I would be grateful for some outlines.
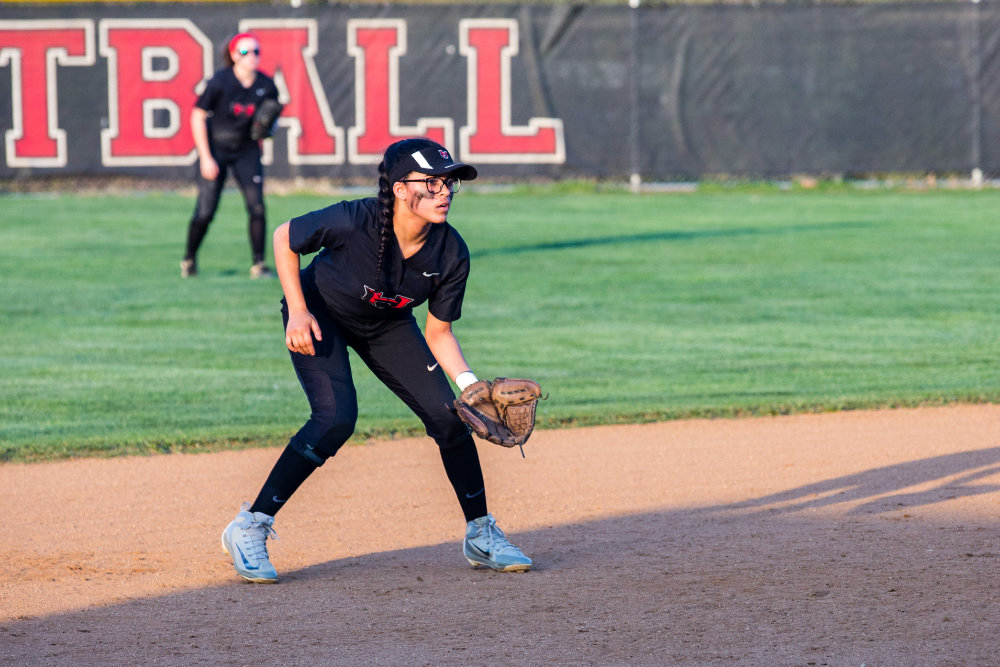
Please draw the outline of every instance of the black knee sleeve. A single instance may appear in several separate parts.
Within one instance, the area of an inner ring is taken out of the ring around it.
[[[474,447],[474,441],[469,428],[460,422],[461,428],[454,429],[448,436],[435,438],[435,441],[441,450],[447,450],[467,446],[471,443]]]
[[[463,445],[472,440],[470,428],[454,413],[450,410],[450,406],[444,406],[424,421],[427,435],[433,439],[441,449],[449,449]]]
[[[329,458],[335,455],[340,448],[350,437],[354,430],[354,420],[346,421],[326,422],[313,416],[300,431],[289,440],[289,447],[319,467]]]
[[[323,465],[327,459],[334,455],[317,449],[313,444],[307,443],[300,439],[292,438],[289,443],[288,447],[318,467]]]

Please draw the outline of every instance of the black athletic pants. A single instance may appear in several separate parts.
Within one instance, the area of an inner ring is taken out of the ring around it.
[[[467,428],[448,407],[455,398],[448,380],[430,351],[413,318],[395,323],[374,337],[364,338],[347,335],[321,307],[309,306],[319,323],[324,340],[315,342],[316,356],[290,353],[295,370],[310,403],[311,417],[291,439],[287,449],[279,459],[251,509],[273,516],[304,479],[327,458],[332,457],[353,433],[358,414],[357,397],[349,365],[348,346],[355,350],[371,371],[421,419],[428,435],[438,444],[441,458],[467,521],[483,516],[488,512],[482,471],[475,443]],[[288,310],[283,306],[283,320],[287,326]]]
[[[261,163],[261,150],[257,143],[251,143],[235,154],[223,153],[213,153],[219,167],[219,172],[216,180],[208,180],[201,176],[200,168],[197,175],[198,195],[194,212],[190,221],[186,246],[185,259],[194,259],[207,233],[208,228],[216,213],[227,175],[231,171],[242,194],[248,217],[248,231],[253,263],[263,262],[265,250],[266,219],[263,192],[263,167]]]

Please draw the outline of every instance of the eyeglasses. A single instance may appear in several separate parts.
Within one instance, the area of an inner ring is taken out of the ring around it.
[[[442,188],[446,187],[453,194],[459,191],[461,186],[461,179],[453,177],[446,178],[434,177],[430,177],[422,179],[401,179],[400,182],[424,182],[428,194],[435,195],[441,192]]]
[[[258,46],[257,48],[249,49],[242,48],[237,50],[240,56],[245,56],[252,52],[255,55],[260,55],[260,49]]]

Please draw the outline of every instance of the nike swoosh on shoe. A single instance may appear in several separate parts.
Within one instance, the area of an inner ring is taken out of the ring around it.
[[[490,558],[490,554],[484,551],[477,546],[473,542],[468,542],[468,546],[470,550],[473,554],[481,557],[488,560]]]
[[[252,566],[248,561],[239,546],[236,546],[236,550],[239,554],[242,561],[244,565],[247,570],[255,570],[259,569],[259,566]]]

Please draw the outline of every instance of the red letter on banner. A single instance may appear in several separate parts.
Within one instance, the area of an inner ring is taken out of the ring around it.
[[[460,52],[468,58],[468,126],[460,128],[461,159],[497,163],[565,163],[565,151],[562,119],[557,118],[530,118],[527,126],[513,126],[511,119],[511,93],[510,60],[518,51],[518,22],[511,19],[465,19],[460,22]]]
[[[404,127],[399,124],[399,58],[406,53],[406,24],[404,20],[386,19],[356,19],[348,21],[348,53],[355,58],[355,80],[356,124],[348,133],[350,164],[379,163],[386,147],[397,140],[417,136],[426,136],[450,149],[453,138],[453,121],[449,118],[419,118],[415,126]]]
[[[93,21],[87,20],[13,20],[0,22],[0,67],[10,64],[12,85],[11,95],[13,120],[11,129],[5,132],[6,160],[9,167],[64,167],[67,163],[66,132],[59,128],[57,112],[58,106],[57,65],[93,65],[95,61]]]
[[[261,47],[260,70],[273,76],[285,106],[277,124],[288,128],[288,164],[342,164],[344,160],[344,130],[336,125],[315,66],[315,58],[317,51],[317,23],[315,19],[289,19],[285,20],[250,19],[239,22],[239,32],[252,32],[258,37]]]
[[[196,90],[203,80],[211,74],[211,43],[195,25],[186,19],[115,20],[109,19],[100,21],[100,53],[108,59],[109,128],[102,132],[102,163],[106,166],[156,166],[192,164],[196,158],[189,122],[190,112],[197,98]]]

